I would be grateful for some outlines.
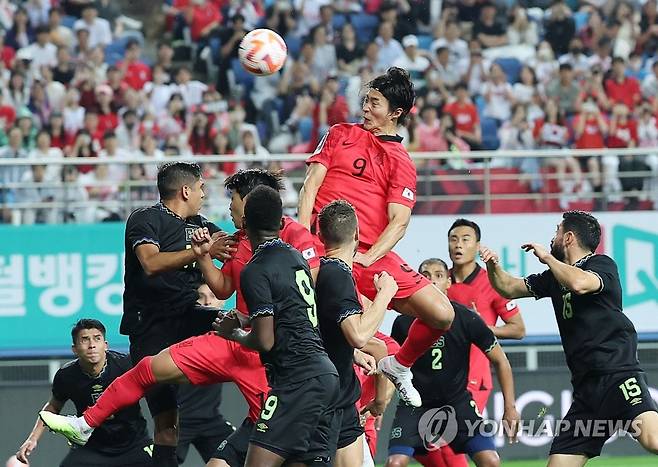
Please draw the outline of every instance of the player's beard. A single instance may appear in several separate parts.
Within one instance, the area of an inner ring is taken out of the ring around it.
[[[566,255],[565,256],[564,246],[559,244],[558,243],[555,239],[551,241],[551,255],[555,257],[558,261],[563,262],[564,262]]]

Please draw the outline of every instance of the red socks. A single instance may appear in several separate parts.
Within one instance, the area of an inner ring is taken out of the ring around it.
[[[402,365],[406,367],[411,367],[417,359],[427,352],[438,339],[445,334],[447,330],[432,328],[424,322],[419,319],[415,319],[410,328],[406,339],[400,349],[395,355],[396,360]]]
[[[152,356],[147,356],[140,361],[136,366],[112,382],[105,390],[94,405],[86,409],[83,416],[88,425],[94,428],[98,427],[110,416],[120,410],[136,403],[143,397],[146,391],[156,384],[156,382],[151,367]]]

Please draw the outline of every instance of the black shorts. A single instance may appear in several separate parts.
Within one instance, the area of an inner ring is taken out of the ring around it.
[[[231,467],[240,467],[244,466],[250,438],[254,427],[254,422],[247,418],[243,422],[241,426],[236,430],[224,441],[219,444],[211,458],[222,459]]]
[[[359,414],[354,404],[350,408],[336,409],[336,416],[340,421],[340,425],[337,443],[337,449],[341,449],[350,445],[356,441],[364,432],[363,426],[361,426]]]
[[[134,366],[145,357],[157,355],[160,351],[189,337],[209,331],[212,323],[217,315],[217,310],[213,308],[194,306],[185,313],[172,317],[166,317],[160,320],[153,321],[145,332],[130,335],[130,355]],[[148,391],[145,397],[152,416],[155,416],[163,412],[177,409],[177,385],[157,385]]]
[[[191,422],[183,421],[179,421],[179,435],[176,453],[178,458],[179,464],[183,464],[187,456],[190,446],[193,445],[199,453],[206,464],[213,455],[221,443],[234,433],[235,428],[220,415],[210,423],[195,424]]]
[[[307,379],[297,383],[272,388],[268,394],[250,439],[250,443],[268,450],[291,462],[309,463],[315,460],[329,460],[337,445],[340,421],[336,416],[336,406],[339,394],[339,380],[337,375],[327,374]]]
[[[633,429],[631,422],[643,412],[656,411],[656,406],[649,391],[645,372],[638,371],[589,377],[578,384],[574,389],[572,405],[559,426],[558,434],[551,445],[550,454],[571,454],[584,455],[591,458],[599,455],[605,442],[621,427],[632,433]]]
[[[438,441],[441,437],[456,453],[466,453],[471,457],[478,452],[495,449],[494,439],[490,436],[483,436],[479,428],[483,421],[475,403],[472,399],[470,393],[466,394],[448,404],[440,406],[430,404],[416,408],[400,403],[396,411],[389,440],[389,455],[402,454],[411,457],[424,454],[431,450],[437,449],[443,445]]]
[[[123,452],[116,454],[110,454],[101,452],[87,446],[73,447],[59,465],[61,467],[87,467],[91,466],[100,467],[152,467],[152,445],[150,440],[137,444]]]

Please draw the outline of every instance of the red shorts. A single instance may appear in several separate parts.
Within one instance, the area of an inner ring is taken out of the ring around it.
[[[394,298],[401,299],[408,298],[421,289],[431,284],[430,281],[412,268],[399,256],[395,253],[391,251],[383,257],[367,268],[355,263],[353,267],[353,273],[359,292],[371,300],[374,300],[377,292],[374,286],[373,280],[375,275],[385,271],[394,278],[398,286],[398,291]],[[359,246],[359,251],[364,252]]]
[[[234,382],[249,405],[249,418],[255,421],[259,416],[263,399],[269,390],[264,367],[257,352],[246,348],[238,343],[224,339],[211,332],[202,335],[189,338],[169,347],[170,354],[175,364],[194,385],[207,385],[225,382]]]

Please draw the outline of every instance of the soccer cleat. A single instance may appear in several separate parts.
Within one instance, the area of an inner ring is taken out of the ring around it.
[[[86,444],[93,432],[93,429],[84,429],[78,417],[70,416],[64,416],[43,410],[39,412],[39,416],[45,425],[53,432],[63,435],[72,443],[82,446]]]
[[[414,407],[420,407],[422,403],[421,396],[412,383],[413,376],[410,368],[405,367],[398,362],[394,356],[387,356],[379,361],[378,366],[378,370],[388,378],[395,386],[401,399],[406,403]]]

